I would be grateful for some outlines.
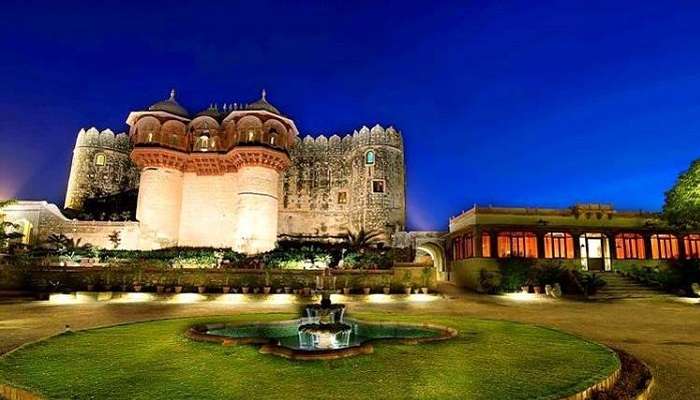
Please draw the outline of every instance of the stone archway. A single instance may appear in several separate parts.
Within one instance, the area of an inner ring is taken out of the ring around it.
[[[438,281],[446,281],[450,279],[449,273],[446,262],[444,249],[441,244],[434,242],[425,242],[421,243],[416,243],[416,250],[418,250],[428,254],[432,260],[436,273],[436,277]]]

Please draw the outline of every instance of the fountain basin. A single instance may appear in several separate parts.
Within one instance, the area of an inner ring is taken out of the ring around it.
[[[257,323],[241,325],[223,324],[209,324],[193,326],[187,332],[187,336],[194,340],[212,342],[227,345],[261,344],[260,352],[297,360],[321,360],[334,359],[373,353],[372,341],[393,341],[403,344],[417,344],[450,339],[457,335],[457,331],[449,327],[427,324],[407,324],[395,322],[370,322],[351,319],[344,319],[342,323],[332,324],[318,324],[310,322],[308,318],[297,319],[270,323]]]

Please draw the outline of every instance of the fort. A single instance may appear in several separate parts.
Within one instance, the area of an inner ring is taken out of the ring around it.
[[[363,126],[350,134],[301,138],[294,121],[268,102],[264,90],[260,99],[248,104],[224,104],[222,110],[213,105],[193,116],[177,102],[174,89],[169,98],[129,114],[126,120],[128,132],[116,134],[111,130],[81,129],[77,134],[65,201],[65,216],[56,206],[43,202],[21,202],[13,207],[15,218],[28,232],[26,243],[42,242],[50,233],[60,233],[73,238],[83,238],[98,247],[110,247],[108,236],[116,231],[123,235],[119,248],[145,250],[176,246],[227,247],[250,255],[274,248],[278,239],[340,240],[350,231],[380,231],[383,243],[390,243],[393,234],[405,228],[405,174],[403,140],[400,132],[393,127]],[[93,204],[116,199],[116,207],[96,209]],[[123,197],[130,193],[138,193],[134,210]]]

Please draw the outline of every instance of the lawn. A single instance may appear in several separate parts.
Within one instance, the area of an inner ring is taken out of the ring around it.
[[[618,364],[617,358],[605,347],[553,330],[515,323],[462,317],[430,317],[428,321],[417,317],[392,315],[390,319],[407,322],[431,322],[459,329],[459,337],[444,342],[415,345],[376,343],[374,354],[332,361],[293,362],[270,355],[259,354],[255,346],[226,347],[214,344],[192,342],[183,335],[185,329],[195,323],[268,321],[292,318],[291,314],[249,314],[232,317],[180,319],[131,324],[67,334],[28,346],[0,359],[0,380],[38,392],[50,398],[210,399],[231,398],[268,399],[291,398],[320,399],[404,399],[409,398],[432,399],[555,399],[579,391],[613,372]],[[363,313],[352,317],[370,320],[387,319],[385,314]]]

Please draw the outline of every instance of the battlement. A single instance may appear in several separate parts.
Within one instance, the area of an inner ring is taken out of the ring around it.
[[[399,149],[403,149],[403,141],[401,133],[392,126],[385,128],[378,124],[369,129],[367,126],[362,126],[359,130],[355,130],[351,133],[342,135],[334,134],[329,137],[323,134],[314,137],[310,135],[295,140],[295,146],[302,148],[312,148],[316,150],[323,150],[323,148],[336,149],[343,151],[362,146],[382,145],[394,147]]]
[[[131,150],[131,146],[128,135],[125,133],[120,133],[115,135],[113,131],[109,129],[105,129],[100,131],[94,127],[86,129],[81,129],[78,133],[75,147],[97,147],[127,153]]]

